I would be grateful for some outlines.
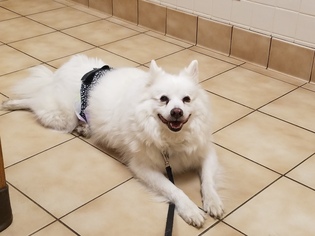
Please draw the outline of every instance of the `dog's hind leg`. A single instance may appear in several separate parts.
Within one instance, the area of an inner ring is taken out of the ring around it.
[[[70,132],[76,127],[77,123],[77,119],[74,113],[68,109],[64,109],[62,112],[57,106],[47,107],[40,102],[31,98],[26,98],[24,99],[11,99],[3,102],[0,109],[5,110],[12,110],[10,111],[19,110],[29,110],[34,112],[39,122],[45,127],[61,131]]]
[[[74,132],[78,134],[78,135],[83,137],[86,138],[90,138],[91,134],[90,132],[90,128],[88,124],[82,121],[79,121],[78,124],[74,130]]]
[[[30,99],[26,99],[28,98],[24,99],[11,99],[3,102],[1,108],[1,109],[6,110],[30,110]]]

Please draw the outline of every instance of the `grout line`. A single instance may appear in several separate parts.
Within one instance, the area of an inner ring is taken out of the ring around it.
[[[277,117],[273,115],[267,113],[263,111],[257,110],[257,112],[258,112],[271,117],[286,123],[296,127],[312,133],[315,134],[315,131],[308,129],[304,127],[300,126],[296,124],[283,119],[279,117]]]
[[[273,38],[273,36],[270,37],[269,45],[268,54],[266,68],[267,70],[269,67],[270,60],[271,54],[271,50]]]
[[[43,150],[27,157],[26,158],[12,164],[4,168],[7,169],[13,167],[16,165],[17,165],[26,161],[27,161],[32,158],[48,151],[69,142],[75,139],[76,137],[71,134],[70,135],[74,136],[64,141],[49,147],[49,148]],[[12,110],[11,112],[13,112]]]
[[[88,201],[81,205],[70,211],[64,215],[63,215],[59,218],[58,219],[58,220],[62,220],[62,218],[64,218],[69,215],[81,208],[100,198],[101,197],[110,192],[121,186],[130,181],[135,178],[133,177],[131,177],[114,186],[101,194],[100,194]]]
[[[195,44],[192,45],[197,46],[198,42],[198,35],[199,21],[200,16],[197,16],[196,25],[196,29],[195,40]]]
[[[313,74],[315,79],[315,52],[313,52],[313,58],[311,67],[311,71],[309,81],[308,80],[309,83],[313,81],[312,80]]]
[[[230,149],[218,143],[214,142],[212,143],[216,145],[219,147],[239,156],[255,164],[261,166],[259,167],[263,167],[263,168],[273,172],[278,175],[282,176],[284,175],[280,173],[275,170],[271,169],[271,168],[266,166],[251,159],[239,153],[237,153],[237,152]]]
[[[288,176],[283,176],[286,178],[294,182],[307,188],[310,190],[315,191],[315,189],[303,183]]]
[[[221,219],[219,219],[219,220],[205,230],[200,234],[197,236],[201,236],[208,232],[208,231],[218,225],[219,223],[224,224],[229,227],[233,229],[241,234],[246,236],[246,234],[241,231],[233,226],[227,223]]]
[[[17,191],[30,201],[40,208],[56,220],[58,220],[58,218],[51,213],[46,209],[34,200],[23,192],[18,188],[14,185],[8,181],[6,182],[9,183],[10,187],[14,188]]]
[[[231,31],[230,42],[229,55],[228,53],[229,57],[231,56],[232,48],[233,44],[232,46],[233,40],[232,41],[233,37],[234,27],[232,24]]]
[[[227,214],[221,219],[222,221],[232,214],[238,210],[243,206],[256,197],[271,186],[282,178],[284,178],[284,176],[279,176],[279,177],[275,179],[275,180],[268,184],[260,190],[255,194],[254,194],[246,200],[237,206],[237,207]]]

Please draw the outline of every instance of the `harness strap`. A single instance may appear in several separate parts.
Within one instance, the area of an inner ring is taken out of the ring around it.
[[[173,224],[174,218],[175,204],[173,203],[169,203],[169,206],[167,216],[165,231],[165,236],[172,236]],[[174,180],[171,167],[170,168],[169,161],[169,157],[167,152],[163,151],[162,154],[163,157],[165,162],[166,168],[166,172],[169,180],[174,184]]]
[[[85,110],[88,104],[88,101],[89,93],[91,89],[106,72],[112,69],[112,68],[107,65],[104,66],[100,68],[95,68],[84,75],[81,80],[82,81],[80,93],[81,101],[81,109],[79,115],[85,122],[87,122],[87,118],[85,112]]]

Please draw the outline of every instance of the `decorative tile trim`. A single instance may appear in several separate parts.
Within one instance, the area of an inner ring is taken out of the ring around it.
[[[223,54],[241,59],[257,65],[308,81],[315,82],[315,65],[314,61],[315,53],[314,49],[307,47],[273,38],[269,35],[260,34],[253,31],[241,29],[235,26],[204,18],[198,15],[190,14],[181,10],[143,0],[72,0],[90,7],[100,6],[102,1],[110,10],[98,9],[138,25],[144,26],[160,33],[165,34],[214,50]]]
[[[236,27],[233,27],[232,35],[231,52],[231,56],[242,59],[255,64],[260,65],[267,68],[268,59],[269,55],[271,38],[264,35],[259,34],[246,30],[240,29]]]
[[[166,11],[167,13],[166,7],[158,5],[145,1],[139,1],[138,18],[138,24],[145,27],[152,29],[156,31],[165,33],[166,31],[166,20],[167,16]],[[154,11],[154,14],[147,14],[149,13],[153,13]]]
[[[198,45],[217,51],[222,53],[226,55],[230,54],[231,43],[232,31],[232,26],[230,25],[225,24],[213,21],[211,21],[201,17],[198,17],[197,40],[197,45]]]
[[[314,57],[314,50],[294,44],[273,38],[272,40],[270,53],[269,64],[268,68],[278,71],[306,80],[310,80]]]
[[[196,43],[197,25],[197,16],[168,8],[167,7],[166,34],[195,44]]]

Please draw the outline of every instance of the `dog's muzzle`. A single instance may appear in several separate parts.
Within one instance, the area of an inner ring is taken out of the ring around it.
[[[159,119],[165,124],[166,124],[171,131],[176,132],[180,131],[185,123],[189,120],[190,116],[190,115],[186,118],[188,119],[183,119],[183,110],[179,108],[173,108],[170,112],[170,116],[169,120],[165,119],[161,114],[158,114]]]

